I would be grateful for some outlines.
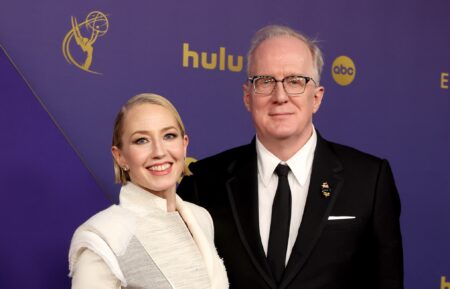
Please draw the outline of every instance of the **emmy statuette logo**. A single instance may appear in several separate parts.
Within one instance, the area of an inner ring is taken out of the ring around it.
[[[101,37],[107,33],[109,26],[109,22],[107,16],[103,13],[99,11],[93,11],[88,14],[83,22],[78,23],[77,18],[73,16],[71,18],[71,28],[64,38],[62,45],[62,51],[66,61],[87,72],[97,74],[101,74],[101,73],[91,70],[91,66],[93,61],[94,44],[100,36]]]

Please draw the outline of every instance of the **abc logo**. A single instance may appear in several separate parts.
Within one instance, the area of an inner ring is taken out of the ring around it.
[[[342,86],[346,86],[353,82],[354,79],[356,74],[356,69],[352,59],[346,56],[339,56],[333,61],[332,68],[332,74],[333,78],[336,82],[337,83]]]

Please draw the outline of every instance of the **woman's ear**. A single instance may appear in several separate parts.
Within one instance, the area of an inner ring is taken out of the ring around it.
[[[185,134],[183,138],[184,152],[185,158],[187,154],[187,149],[189,142],[189,138],[187,134]]]
[[[111,151],[114,159],[117,164],[122,168],[127,167],[127,164],[125,159],[120,149],[116,146],[112,146]]]

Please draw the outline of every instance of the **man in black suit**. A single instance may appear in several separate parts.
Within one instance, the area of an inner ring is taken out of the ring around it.
[[[180,196],[208,209],[214,221],[216,245],[227,269],[231,288],[299,288],[304,289],[403,288],[403,263],[400,227],[400,200],[388,162],[349,147],[329,142],[322,138],[313,126],[312,117],[319,109],[325,89],[319,84],[323,61],[321,51],[313,41],[286,26],[266,26],[255,34],[247,59],[248,81],[243,85],[245,106],[251,114],[256,130],[256,136],[250,144],[235,148],[191,164],[192,176],[184,178],[179,188]]]

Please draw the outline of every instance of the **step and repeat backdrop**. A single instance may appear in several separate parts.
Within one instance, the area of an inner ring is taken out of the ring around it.
[[[179,110],[190,136],[189,157],[199,159],[250,141],[255,134],[250,117],[242,103],[242,85],[246,80],[245,57],[252,34],[267,23],[288,25],[318,40],[325,56],[322,84],[326,89],[324,101],[314,120],[315,126],[325,138],[352,146],[387,159],[391,162],[402,202],[402,230],[404,239],[406,288],[450,288],[450,134],[450,2],[445,0],[311,1],[296,0],[222,1],[153,1],[149,0],[111,1],[1,0],[0,5],[0,128],[1,132],[0,167],[0,215],[2,226],[0,241],[0,288],[69,288],[67,252],[73,230],[91,215],[117,201],[119,186],[114,184],[112,160],[110,151],[113,120],[121,105],[130,97],[143,92],[153,92],[169,98]]]

